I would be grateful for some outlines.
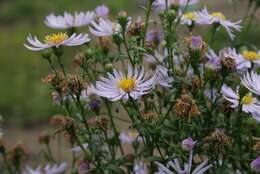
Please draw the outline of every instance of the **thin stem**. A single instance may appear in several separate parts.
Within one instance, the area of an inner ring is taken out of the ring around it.
[[[142,45],[141,46],[143,47],[145,43],[145,38],[146,34],[149,24],[149,18],[151,13],[152,7],[152,2],[153,1],[149,0],[147,11],[146,10],[145,24],[142,37]]]
[[[125,45],[126,52],[128,56],[128,58],[132,66],[133,67],[134,67],[134,63],[132,59],[131,54],[130,55],[128,44],[126,38],[125,30],[122,31],[122,32],[124,47]]]

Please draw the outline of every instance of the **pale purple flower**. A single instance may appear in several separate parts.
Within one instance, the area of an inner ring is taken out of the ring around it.
[[[133,170],[133,174],[148,174],[148,172],[147,165],[143,162],[139,161],[141,162],[138,161],[135,161],[134,167]]]
[[[197,141],[195,141],[190,137],[187,138],[183,140],[181,146],[182,144],[182,149],[186,151],[190,151],[193,150],[194,147]]]
[[[77,169],[79,174],[86,174],[90,169],[90,162],[86,160],[81,160],[77,161]]]
[[[216,70],[221,69],[221,59],[211,48],[208,53],[206,55],[208,59],[207,64],[206,62],[206,67],[208,67],[210,69]]]
[[[141,137],[140,137],[138,132],[135,130],[130,130],[126,132],[123,131],[120,133],[119,138],[122,144],[131,144],[136,141],[140,142],[141,141]]]
[[[157,65],[156,68],[155,84],[155,85],[159,85],[163,87],[170,88],[172,85],[173,80],[174,80],[172,76],[169,75],[168,70],[167,68],[161,65]]]
[[[255,172],[260,172],[260,157],[258,157],[250,163],[251,170]]]
[[[58,34],[54,34],[46,36],[44,40],[44,43],[40,41],[39,41],[37,37],[32,37],[30,34],[27,38],[27,40],[29,44],[24,44],[25,47],[30,50],[34,51],[38,51],[43,50],[49,48],[55,47],[57,48],[61,46],[76,46],[81,45],[90,41],[90,39],[88,36],[88,34],[77,34],[75,33],[70,36],[69,36],[65,33],[56,33]]]
[[[192,36],[190,42],[190,48],[194,50],[197,50],[202,48],[203,46],[203,41],[201,37],[202,36]]]
[[[112,23],[109,19],[99,18],[98,21],[94,21],[92,22],[92,26],[90,28],[90,32],[94,35],[99,37],[110,36],[111,36],[118,33],[121,29],[120,25],[117,23]]]
[[[101,17],[105,17],[106,18],[108,16],[109,12],[109,8],[108,7],[104,5],[99,5],[101,6],[97,6],[95,10],[95,11],[97,15],[97,16]]]
[[[157,29],[151,29],[153,30],[149,30],[146,35],[146,41],[148,42],[152,42],[158,44],[159,44],[163,37],[163,32],[161,30]]]
[[[69,150],[73,152],[78,153],[82,151],[81,147],[80,146],[76,146],[70,149]],[[89,145],[88,143],[84,143],[83,145],[82,143],[82,146],[85,150],[88,149]]]
[[[170,7],[172,5],[178,5],[182,6],[191,5],[199,2],[199,0],[188,0],[190,1],[186,0],[168,0],[168,4],[166,5],[166,1],[164,0],[155,0],[154,4],[153,2],[153,7],[156,12],[161,12],[165,10],[166,8],[166,6]]]
[[[48,27],[56,29],[66,29],[70,28],[77,27],[85,26],[89,24],[93,21],[95,17],[95,13],[91,11],[86,11],[88,12],[76,12],[73,14],[65,12],[63,16],[59,15],[57,16],[53,14],[48,15],[45,20],[44,22]]]
[[[250,72],[246,72],[241,80],[244,86],[252,92],[260,96],[260,75],[253,71],[252,72],[248,73]]]
[[[55,164],[51,166],[50,164],[49,166],[49,164],[44,167],[42,167],[40,166],[35,169],[33,169],[27,166],[25,172],[24,170],[23,174],[61,174],[65,172],[67,168],[67,164],[66,163],[63,163],[59,164]]]
[[[154,173],[156,174],[175,174],[176,171],[177,173],[178,174],[203,174],[207,171],[213,166],[211,165],[207,165],[208,163],[208,161],[206,160],[198,166],[192,171],[192,167],[193,151],[190,151],[189,159],[188,163],[185,163],[183,169],[180,165],[180,163],[178,159],[177,158],[172,161],[168,162],[167,165],[164,165],[158,162],[157,161],[158,169],[158,171]],[[172,171],[173,169],[174,171],[174,172]]]
[[[96,95],[107,98],[111,101],[116,101],[121,99],[128,100],[130,97],[136,100],[137,99],[143,95],[147,94],[148,93],[153,89],[155,76],[149,77],[150,75],[144,73],[144,69],[134,68],[133,70],[132,66],[128,65],[128,73],[124,75],[121,71],[113,70],[113,74],[109,73],[108,73],[107,77],[102,77],[100,81],[97,81],[95,86],[93,85],[91,86],[92,90]]]

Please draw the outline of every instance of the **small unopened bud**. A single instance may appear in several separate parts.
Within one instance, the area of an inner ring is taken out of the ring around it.
[[[125,29],[125,28],[127,25],[128,21],[127,12],[123,11],[121,11],[120,13],[119,11],[118,18],[117,19],[119,24],[120,24],[123,29]]]
[[[112,63],[109,63],[105,64],[105,69],[106,71],[110,71],[113,70],[113,64]]]
[[[196,141],[195,141],[190,137],[187,138],[182,141],[182,149],[186,151],[190,151],[193,150],[194,147],[196,143]]]
[[[48,49],[46,49],[42,51],[41,54],[42,58],[49,60],[50,60],[52,52]]]
[[[167,18],[169,21],[173,21],[176,17],[176,11],[172,9],[170,9],[167,14]]]

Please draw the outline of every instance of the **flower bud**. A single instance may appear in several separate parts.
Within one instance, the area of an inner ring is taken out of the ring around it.
[[[128,21],[127,13],[125,11],[121,11],[120,13],[119,11],[118,18],[117,19],[119,24],[120,24],[123,29],[125,29],[127,25]]]
[[[190,151],[193,150],[194,147],[196,143],[196,141],[195,141],[190,137],[187,138],[182,141],[182,149],[186,151]]]
[[[173,21],[176,17],[176,11],[172,9],[168,11],[167,16],[168,21]]]
[[[41,52],[41,56],[45,59],[50,60],[52,52],[48,49],[46,49]]]

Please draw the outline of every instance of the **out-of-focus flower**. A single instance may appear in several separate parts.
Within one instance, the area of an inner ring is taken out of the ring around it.
[[[183,140],[181,146],[182,144],[182,149],[186,151],[190,151],[193,150],[194,147],[197,141],[195,141],[190,137],[187,138]]]
[[[148,45],[153,47],[157,47],[160,43],[163,37],[163,32],[161,30],[157,29],[151,29],[153,30],[149,30],[146,35],[146,38],[145,38]]]
[[[85,26],[89,24],[93,21],[95,17],[95,13],[91,11],[87,11],[89,12],[78,12],[80,13],[74,12],[76,13],[72,14],[65,12],[63,16],[59,15],[57,16],[53,14],[48,15],[45,20],[44,22],[48,27],[56,29],[65,29],[77,27]]]
[[[99,18],[98,21],[93,21],[92,23],[92,27],[90,27],[90,32],[94,35],[99,37],[110,36],[111,36],[118,33],[119,32],[121,28],[119,24],[117,23],[112,23],[109,19]]]
[[[180,14],[181,16],[181,24],[189,26],[191,26],[195,24],[197,19],[198,19],[198,15],[197,12],[186,12],[188,13]]]
[[[144,22],[143,22],[141,17],[139,17],[135,20],[137,21],[131,21],[133,20],[129,18],[128,20],[126,19],[128,21],[127,26],[127,30],[128,34],[134,36],[138,36],[142,33],[144,26]]]
[[[251,170],[255,172],[260,172],[260,157],[258,157],[250,163]]]
[[[108,16],[109,12],[110,11],[108,7],[104,5],[99,5],[101,6],[97,6],[95,10],[96,13],[98,17],[101,17],[106,18]]]
[[[140,161],[135,161],[134,167],[133,170],[133,174],[148,174],[148,171],[147,166],[144,162]]]
[[[88,34],[78,34],[78,35],[75,33],[70,36],[69,36],[65,33],[56,33],[58,34],[54,34],[46,36],[43,43],[40,41],[39,41],[37,37],[32,37],[30,34],[27,38],[29,45],[25,44],[23,45],[30,50],[35,51],[43,50],[49,48],[55,47],[57,48],[61,46],[76,46],[81,45],[90,41],[90,39],[88,36]]]
[[[167,6],[170,7],[172,5],[176,5],[183,6],[195,4],[199,2],[199,0],[170,0],[166,1],[169,3],[167,5],[165,0],[155,0],[154,4],[153,2],[153,7],[156,12],[161,12],[165,10]]]
[[[260,96],[260,74],[259,76],[256,72],[252,71],[251,73],[247,72],[244,75],[242,79],[241,77],[241,80],[244,86],[252,92]]]
[[[82,159],[81,159],[77,161],[77,169],[79,174],[86,174],[90,169],[90,162],[86,160]]]
[[[206,160],[198,166],[192,171],[192,167],[193,151],[191,151],[190,154],[188,163],[186,163],[185,162],[183,170],[182,167],[180,165],[179,161],[177,158],[172,161],[168,162],[166,166],[160,163],[157,163],[158,167],[159,167],[157,172],[154,173],[156,174],[175,174],[173,173],[177,172],[177,174],[203,174],[213,166],[211,164],[207,166],[208,162],[207,160]],[[173,169],[174,169],[174,172],[170,170]]]
[[[35,169],[33,169],[27,166],[26,170],[22,173],[25,174],[60,174],[65,172],[67,167],[67,164],[66,163],[63,163],[59,164],[55,164],[52,166],[48,164],[44,167],[42,167],[40,166]]]
[[[221,68],[221,59],[211,48],[206,55],[206,56],[208,59],[207,64],[206,62],[206,67],[210,69],[217,70]]]
[[[224,84],[222,87],[221,92],[222,93],[224,98],[229,101],[232,105],[230,106],[233,108],[237,108],[239,105],[240,100],[241,100],[242,108],[243,111],[247,113],[250,113],[253,117],[254,118],[258,121],[260,121],[260,102],[254,97],[250,94],[248,94],[244,96],[240,99],[240,97],[238,91],[238,87],[236,92],[231,89],[231,88]]]
[[[200,37],[202,36],[191,36],[191,38],[190,36],[188,40],[189,46],[190,48],[194,50],[202,50],[205,46],[205,44],[202,38]]]
[[[141,141],[141,137],[140,137],[138,132],[135,130],[130,130],[127,132],[121,132],[119,136],[119,138],[121,142],[121,143],[126,144],[131,144],[136,141]]]
[[[140,71],[138,68],[133,69],[129,64],[128,69],[128,73],[127,75],[123,75],[122,71],[113,70],[113,74],[109,73],[108,72],[108,77],[102,77],[100,81],[97,81],[95,87],[93,85],[91,86],[92,90],[96,95],[101,96],[107,98],[112,101],[114,101],[122,99],[128,100],[130,96],[132,99],[137,99],[143,95],[147,94],[148,93],[153,89],[155,76],[148,78],[148,74],[144,74],[144,70],[142,67]]]
[[[78,153],[82,151],[82,150],[80,146],[77,146],[72,148],[71,147],[70,151]],[[82,146],[85,150],[88,149],[89,146],[88,143],[84,143],[83,145],[82,143]]]
[[[241,22],[242,21],[232,22],[231,21],[226,19],[226,18],[222,13],[218,12],[214,12],[210,14],[206,8],[205,8],[196,14],[198,14],[198,17],[196,21],[199,24],[205,24],[210,25],[214,24],[219,25],[224,27],[228,33],[230,38],[233,39],[234,39],[235,35],[234,34],[234,30],[239,31],[241,31],[241,26],[239,25]]]
[[[155,85],[159,85],[163,87],[170,88],[172,85],[173,79],[174,81],[173,77],[171,77],[168,73],[168,69],[166,67],[159,65],[157,65],[156,70],[155,83]]]

